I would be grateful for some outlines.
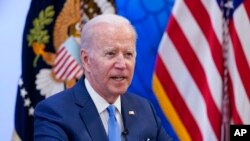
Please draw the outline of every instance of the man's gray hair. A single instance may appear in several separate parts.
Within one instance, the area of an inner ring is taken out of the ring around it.
[[[126,24],[130,26],[133,31],[135,35],[135,39],[137,37],[134,27],[132,25],[129,20],[124,17],[114,14],[101,14],[103,15],[99,15],[95,17],[86,23],[83,27],[81,34],[81,47],[87,47],[88,41],[87,41],[91,35],[89,35],[91,31],[89,31],[94,25],[102,23],[107,23],[113,25],[117,25]]]

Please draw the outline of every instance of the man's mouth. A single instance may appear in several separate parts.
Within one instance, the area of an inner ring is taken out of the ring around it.
[[[110,78],[117,81],[121,81],[127,78],[124,76],[114,76]]]

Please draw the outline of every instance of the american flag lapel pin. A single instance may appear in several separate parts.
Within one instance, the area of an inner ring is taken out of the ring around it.
[[[133,111],[128,111],[129,116],[130,115],[134,115],[136,113]]]

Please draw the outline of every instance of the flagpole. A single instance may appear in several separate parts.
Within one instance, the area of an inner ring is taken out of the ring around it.
[[[232,7],[233,9],[233,1],[231,0],[226,0],[221,2],[221,6],[223,11],[223,36],[223,41],[222,45],[223,53],[223,65],[224,69],[223,80],[223,88],[222,107],[222,124],[221,141],[230,141],[230,105],[228,89],[229,69],[228,62],[228,58],[229,52],[228,54],[229,46],[229,31],[228,24],[229,26],[230,11]]]

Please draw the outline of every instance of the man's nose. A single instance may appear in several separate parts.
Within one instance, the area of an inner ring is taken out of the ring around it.
[[[126,62],[125,58],[123,54],[119,54],[117,57],[115,64],[115,67],[120,69],[124,69],[126,66]]]

